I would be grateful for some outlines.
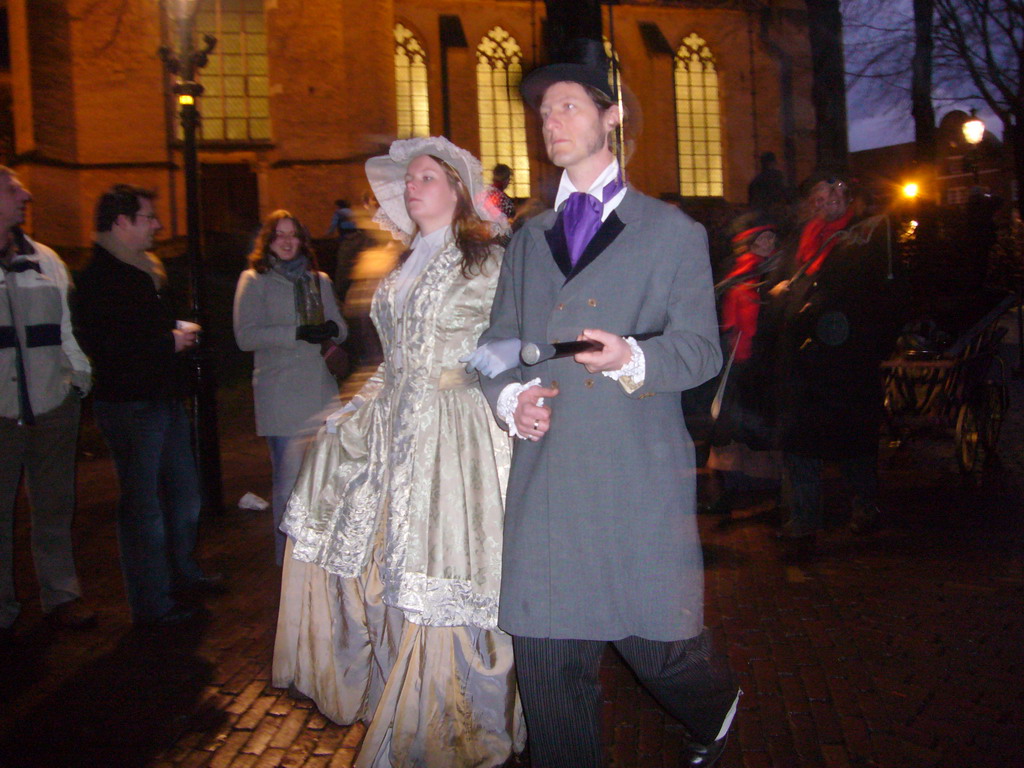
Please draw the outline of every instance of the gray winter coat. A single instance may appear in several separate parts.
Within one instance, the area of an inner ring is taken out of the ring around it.
[[[514,237],[507,250],[489,328],[480,341],[516,337],[532,343],[573,340],[586,327],[624,335],[659,334],[640,343],[647,364],[644,385],[632,393],[603,374],[590,374],[570,357],[516,368],[482,383],[493,408],[505,385],[537,378],[561,392],[547,403],[552,409],[551,430],[538,442],[516,440],[506,501],[505,534],[499,626],[511,634],[538,637],[612,640],[634,635],[664,642],[696,636],[703,626],[703,566],[695,518],[694,450],[681,413],[679,393],[713,377],[722,365],[705,229],[678,210],[630,189],[572,269],[569,265],[560,220],[552,210],[533,219]]]
[[[255,352],[253,382],[257,434],[261,436],[290,436],[317,429],[325,412],[338,406],[338,385],[322,359],[320,345],[297,340],[295,336],[298,320],[292,283],[272,270],[261,274],[250,268],[242,273],[237,285],[234,303],[234,331],[237,344],[242,350]],[[346,338],[347,329],[336,303],[331,282],[325,274],[317,272],[326,320],[335,320],[340,330],[336,343]]]

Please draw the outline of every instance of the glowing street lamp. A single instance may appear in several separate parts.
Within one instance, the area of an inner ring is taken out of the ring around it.
[[[973,107],[971,110],[970,119],[965,122],[962,127],[963,136],[966,142],[973,147],[978,145],[982,141],[985,131],[985,124],[981,119],[976,116],[976,111]]]
[[[977,149],[984,137],[985,131],[985,125],[983,121],[976,116],[976,110],[972,107],[969,119],[962,125],[962,131],[964,139],[969,146],[968,151],[968,155],[973,171],[974,184],[977,186],[979,182],[979,172],[977,160]]]
[[[196,80],[199,70],[207,64],[209,55],[216,45],[216,38],[204,34],[202,47],[195,46],[195,16],[198,0],[164,0],[163,9],[167,15],[170,29],[177,31],[178,46],[177,51],[168,46],[161,47],[158,52],[167,72],[177,78],[173,87],[184,137],[182,144],[186,199],[187,258],[193,319],[205,328],[209,327],[205,304],[205,280],[201,252],[200,198],[196,137],[200,116],[196,103],[204,88]],[[193,411],[193,442],[205,510],[214,513],[223,512],[223,493],[217,421],[215,382],[212,375],[212,361],[208,332],[206,338],[190,355],[194,382]]]
[[[915,182],[909,182],[904,184],[901,190],[904,197],[911,199],[916,198],[920,192],[920,186]]]

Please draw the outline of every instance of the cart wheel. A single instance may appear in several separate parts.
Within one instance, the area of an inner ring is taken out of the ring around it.
[[[1005,385],[990,383],[985,386],[982,403],[984,411],[982,425],[982,440],[986,453],[991,454],[995,452],[1008,405],[1008,393]]]
[[[961,473],[970,474],[979,466],[979,455],[982,439],[980,421],[975,404],[968,402],[961,405],[959,410],[955,429],[956,451],[956,457]]]

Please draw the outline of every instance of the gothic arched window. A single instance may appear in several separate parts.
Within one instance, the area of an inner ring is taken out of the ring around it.
[[[528,197],[530,193],[530,174],[524,112],[519,90],[522,73],[522,52],[516,40],[499,25],[489,31],[477,48],[477,91],[480,128],[480,154],[485,176],[489,181],[489,171],[496,163],[504,163],[513,170],[512,179],[506,191],[511,197]]]
[[[202,140],[250,141],[270,139],[269,96],[267,41],[263,0],[202,0],[196,15],[196,39],[201,40],[203,34],[213,34],[217,39],[217,44],[200,76],[205,90],[198,105],[203,118],[200,127]]]
[[[720,111],[717,73],[714,59],[705,41],[696,34],[690,34],[676,52],[674,74],[677,144],[680,194],[684,196],[723,196],[723,180]]]
[[[395,69],[397,112],[397,138],[424,137],[429,135],[429,100],[425,51],[420,42],[410,30],[400,23],[396,23],[394,28],[395,48]]]

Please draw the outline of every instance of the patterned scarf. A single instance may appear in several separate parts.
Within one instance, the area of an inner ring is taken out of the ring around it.
[[[324,312],[319,281],[315,275],[308,270],[308,261],[305,255],[298,255],[293,259],[285,261],[271,254],[269,260],[273,270],[293,283],[295,305],[299,325],[318,325],[324,323]]]

